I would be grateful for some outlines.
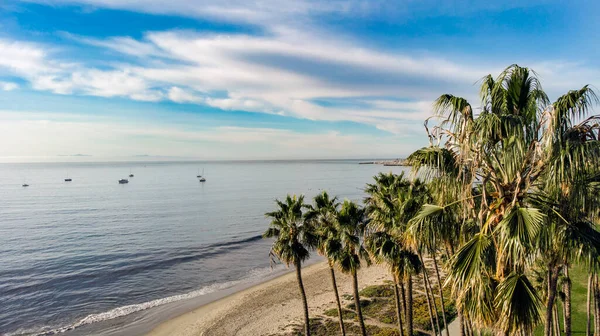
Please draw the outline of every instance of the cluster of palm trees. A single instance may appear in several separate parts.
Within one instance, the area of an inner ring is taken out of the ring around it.
[[[310,336],[310,330],[307,301],[301,275],[301,266],[313,249],[327,259],[337,306],[341,335],[346,333],[343,321],[343,312],[336,283],[335,268],[352,276],[355,310],[362,335],[367,335],[360,302],[357,272],[363,264],[379,263],[387,266],[394,281],[394,288],[398,327],[401,334],[413,335],[413,276],[421,275],[427,295],[431,324],[437,332],[441,330],[437,314],[432,281],[424,270],[423,254],[431,255],[436,269],[437,286],[443,307],[444,303],[441,280],[435,251],[437,247],[435,233],[431,231],[414,232],[419,229],[409,225],[411,218],[415,217],[423,205],[431,198],[427,186],[418,180],[410,181],[402,174],[382,174],[376,175],[374,184],[368,184],[365,190],[367,194],[364,207],[347,199],[340,204],[337,197],[330,197],[326,191],[314,197],[313,204],[305,204],[303,196],[289,196],[283,201],[276,200],[278,210],[265,214],[272,220],[269,229],[264,233],[264,237],[275,238],[271,251],[271,256],[295,267],[300,291],[304,306],[305,334]],[[442,308],[443,326],[447,322]]]
[[[434,104],[437,123],[433,128],[425,125],[431,144],[409,156],[414,172],[425,179],[432,187],[434,198],[431,203],[423,207],[414,220],[447,237],[449,246],[456,249],[446,266],[448,273],[447,284],[451,289],[459,312],[465,320],[479,328],[505,335],[529,335],[538,324],[543,322],[545,336],[558,333],[553,312],[557,296],[559,276],[564,276],[565,310],[564,333],[571,336],[571,291],[569,269],[575,262],[588,270],[591,277],[596,280],[600,253],[600,236],[596,228],[600,202],[598,195],[600,166],[599,117],[590,115],[593,106],[599,102],[590,86],[567,92],[551,104],[535,73],[527,68],[511,65],[496,78],[489,75],[483,78],[480,91],[481,108],[477,115],[468,100],[451,95],[442,95]],[[543,272],[543,291],[537,290],[532,280],[534,272]]]
[[[328,262],[339,315],[341,334],[346,335],[342,316],[343,312],[337,288],[334,265],[338,267],[343,272],[352,276],[353,280],[353,291],[356,311],[362,334],[367,335],[359,299],[357,273],[363,262],[369,263],[369,257],[364,246],[362,238],[366,228],[367,220],[364,209],[355,203],[347,200],[341,206],[336,198],[330,198],[326,191],[314,198],[314,205],[305,204],[303,196],[292,196],[288,195],[284,201],[276,200],[278,210],[265,214],[272,219],[269,229],[262,235],[267,238],[276,238],[271,249],[271,256],[276,258],[288,265],[295,265],[298,283],[304,307],[305,335],[310,335],[309,314],[307,300],[302,280],[301,271],[302,262],[308,258],[310,250],[316,250],[321,254],[326,257]]]
[[[535,327],[543,323],[545,336],[560,335],[556,310],[558,292],[564,293],[564,335],[571,335],[571,287],[569,272],[574,265],[588,272],[588,334],[600,335],[600,234],[597,228],[600,211],[600,116],[590,115],[598,99],[589,86],[567,92],[551,104],[535,72],[513,64],[495,78],[489,75],[482,79],[480,92],[481,104],[477,110],[464,98],[446,94],[434,101],[434,116],[424,122],[430,145],[411,154],[407,161],[413,165],[411,179],[403,175],[379,174],[365,189],[367,195],[364,208],[348,200],[340,204],[325,193],[315,197],[313,205],[305,205],[302,197],[289,197],[278,204],[278,210],[267,215],[273,219],[265,237],[276,237],[272,250],[273,255],[289,265],[295,264],[305,307],[305,333],[309,335],[308,311],[299,269],[313,248],[329,260],[340,317],[340,330],[344,334],[339,300],[335,283],[334,267],[353,275],[356,310],[363,335],[366,334],[359,303],[356,273],[362,263],[378,262],[387,265],[394,280],[399,328],[402,334],[412,335],[412,278],[419,276],[424,283],[433,331],[439,334],[441,324],[446,325],[446,315],[437,318],[433,289],[436,281],[443,312],[444,300],[452,300],[456,305],[462,335],[474,335],[483,332],[500,335],[531,335]],[[423,271],[426,256],[433,264],[435,280]],[[450,289],[451,297],[444,296],[443,287]],[[440,268],[445,271],[446,279],[442,284]]]

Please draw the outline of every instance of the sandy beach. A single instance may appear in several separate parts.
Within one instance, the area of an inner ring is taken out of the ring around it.
[[[183,336],[210,335],[220,336],[225,335],[270,335],[283,333],[291,331],[295,325],[302,324],[302,307],[294,271],[280,277],[239,292],[191,311],[164,323],[155,328],[149,335],[156,336],[179,335]],[[335,308],[335,299],[333,294],[329,272],[326,262],[322,262],[303,269],[303,278],[308,300],[311,317],[321,316],[326,309]],[[373,265],[359,271],[359,287],[363,288],[375,284],[380,284],[391,278],[383,267]],[[351,294],[352,288],[350,276],[345,275],[340,272],[336,272],[340,294],[344,305],[352,302],[343,298],[345,294]]]

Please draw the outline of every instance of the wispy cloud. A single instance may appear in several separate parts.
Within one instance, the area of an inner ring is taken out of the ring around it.
[[[238,32],[222,33],[206,30],[201,32],[188,30],[147,31],[136,38],[131,36],[91,37],[69,32],[63,34],[83,48],[92,47],[121,57],[117,61],[108,57],[101,67],[89,64],[85,59],[69,58],[56,53],[58,46],[0,39],[0,72],[23,78],[35,89],[61,94],[77,94],[107,97],[123,97],[143,101],[170,101],[178,103],[207,105],[224,110],[236,110],[274,114],[320,121],[353,121],[391,134],[408,136],[421,133],[421,121],[431,113],[431,101],[441,93],[449,92],[475,99],[477,90],[472,85],[486,73],[497,73],[507,64],[515,61],[495,58],[493,62],[477,55],[466,58],[448,55],[442,51],[426,51],[377,46],[320,23],[318,19],[327,13],[347,17],[364,17],[388,14],[399,20],[410,18],[410,14],[425,16],[448,15],[458,16],[475,11],[495,10],[534,5],[545,1],[531,2],[508,1],[501,4],[470,1],[445,5],[428,0],[397,3],[377,0],[324,1],[302,0],[278,1],[207,0],[200,1],[171,0],[168,4],[157,0],[35,0],[50,5],[73,4],[157,14],[166,14],[230,22],[259,28],[256,33]],[[539,72],[551,93],[580,86],[595,79],[599,73],[597,69],[559,60],[527,59],[532,67]],[[329,101],[325,105],[316,101]]]
[[[19,85],[15,83],[11,82],[6,82],[0,81],[0,90],[6,91],[10,91],[15,90],[19,88]]]
[[[187,31],[149,32],[142,41],[123,37],[104,39],[78,38],[79,42],[105,48],[139,58],[140,63],[113,63],[109,69],[90,68],[83,64],[58,60],[41,45],[14,43],[0,44],[0,51],[5,46],[20,46],[17,51],[24,50],[26,64],[21,64],[11,58],[0,64],[30,81],[33,88],[61,94],[75,93],[106,97],[128,97],[135,100],[156,101],[168,99],[177,102],[204,104],[223,109],[283,114],[312,120],[351,121],[373,125],[387,131],[399,130],[404,122],[423,118],[424,108],[415,109],[409,104],[397,104],[395,110],[383,105],[380,98],[367,109],[316,105],[312,101],[318,98],[356,99],[361,97],[386,97],[390,99],[429,99],[433,88],[449,81],[458,86],[470,85],[481,73],[481,69],[464,66],[433,56],[419,57],[381,51],[355,46],[350,41],[326,35],[315,36],[287,28],[262,37],[243,34],[201,34]],[[210,92],[227,92],[228,97],[214,97]],[[391,127],[390,123],[397,123],[396,127]]]
[[[167,125],[158,126],[143,122],[134,124],[128,123],[117,123],[107,120],[91,118],[73,118],[69,115],[54,114],[31,114],[24,120],[21,113],[0,110],[0,141],[5,144],[0,150],[0,157],[25,156],[54,156],[68,152],[84,152],[100,157],[133,155],[142,152],[152,155],[163,155],[167,153],[173,156],[218,159],[255,158],[280,158],[357,157],[388,156],[392,153],[406,153],[409,147],[397,138],[391,137],[384,138],[355,135],[346,135],[331,131],[315,133],[304,133],[286,129],[222,126],[198,129],[188,129]],[[35,139],[39,138],[47,139],[42,144]],[[347,153],[347,147],[352,147],[352,155]],[[29,136],[36,133],[36,138]]]
[[[261,26],[304,24],[308,22],[314,22],[313,17],[328,14],[333,14],[346,17],[367,17],[374,16],[386,18],[396,21],[401,20],[408,20],[415,15],[433,17],[444,15],[461,16],[480,11],[495,11],[538,6],[551,2],[547,0],[537,0],[527,1],[509,0],[498,2],[486,2],[475,0],[442,2],[434,0],[408,0],[400,1],[378,0],[288,0],[284,1],[274,0],[249,1],[241,0],[206,0],[200,1],[178,0],[172,0],[167,4],[160,0],[25,0],[23,1],[55,5],[66,4],[105,8],[129,10],[154,14],[166,14],[200,18],[207,18],[238,23],[249,23]]]

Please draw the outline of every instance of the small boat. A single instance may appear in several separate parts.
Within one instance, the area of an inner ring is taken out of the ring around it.
[[[120,184],[125,184],[129,183],[128,179],[121,179],[117,182]]]
[[[205,182],[206,180],[204,176],[203,177],[204,173],[204,169],[202,169],[202,175],[200,175],[196,176],[199,177],[199,182]]]
[[[29,187],[29,184],[25,183],[21,186],[24,187]]]
[[[65,178],[64,181],[66,182],[70,182],[73,180],[70,178]]]
[[[129,177],[134,177],[134,175],[131,171],[131,168],[130,171]]]
[[[202,175],[200,173],[200,169],[198,169],[198,175],[195,177],[200,178],[202,178]]]

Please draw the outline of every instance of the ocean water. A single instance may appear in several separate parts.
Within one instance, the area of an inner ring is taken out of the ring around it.
[[[129,335],[142,334],[166,319],[238,289],[284,272],[282,265],[271,269],[267,253],[272,242],[259,237],[269,224],[263,213],[273,209],[273,200],[289,193],[305,194],[308,198],[324,190],[341,197],[359,201],[364,197],[362,189],[380,171],[402,171],[402,167],[386,167],[375,165],[358,165],[358,161],[335,161],[178,162],[64,163],[19,163],[0,164],[0,335]],[[135,175],[128,184],[121,185],[116,182],[131,172]],[[207,181],[201,184],[196,177],[199,169],[204,169]],[[68,175],[73,182],[63,182]],[[21,187],[25,180],[31,186]]]

